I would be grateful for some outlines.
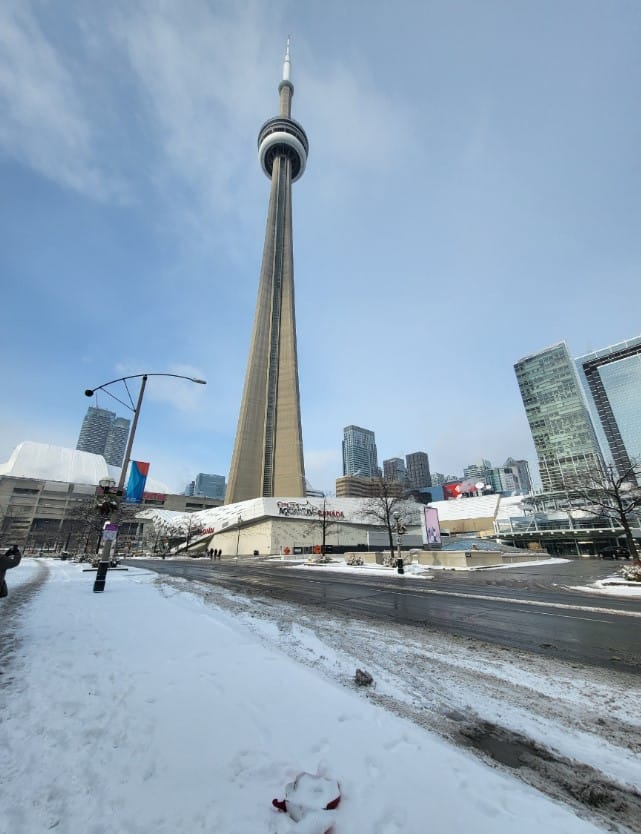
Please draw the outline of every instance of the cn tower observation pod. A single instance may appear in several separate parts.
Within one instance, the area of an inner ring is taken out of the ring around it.
[[[292,182],[297,181],[302,175],[305,169],[309,147],[307,137],[301,125],[294,120],[280,116],[269,119],[261,128],[258,139],[258,153],[261,166],[267,177],[271,179],[274,159],[280,155],[286,155],[291,160]]]

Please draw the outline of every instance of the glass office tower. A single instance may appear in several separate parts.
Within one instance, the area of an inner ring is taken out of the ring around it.
[[[641,336],[579,357],[576,361],[604,454],[612,461],[622,477],[636,463],[641,462]]]
[[[522,358],[514,366],[523,402],[535,445],[543,487],[547,491],[563,489],[573,485],[599,468],[601,464],[600,450],[574,365],[564,341],[534,354]]]

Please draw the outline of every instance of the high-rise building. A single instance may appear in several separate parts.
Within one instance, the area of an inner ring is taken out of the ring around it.
[[[223,475],[199,473],[196,478],[187,488],[193,490],[187,494],[197,496],[201,496],[223,500],[225,496],[226,483]]]
[[[480,460],[464,468],[463,473],[463,479],[469,479],[485,480],[487,482],[489,478],[488,473],[492,468],[492,464],[490,460],[484,459],[480,459]]]
[[[125,418],[117,418],[114,412],[96,407],[89,407],[84,419],[76,446],[76,450],[102,455],[108,464],[118,467],[122,467],[130,426],[130,420]]]
[[[525,460],[515,460],[509,457],[502,466],[493,468],[489,471],[488,475],[490,476],[488,482],[496,492],[508,495],[526,495],[530,493],[532,488],[528,462]]]
[[[305,493],[305,479],[299,389],[295,316],[291,185],[301,177],[305,169],[308,152],[308,141],[304,129],[291,118],[291,104],[294,88],[290,79],[291,69],[288,41],[281,82],[278,88],[280,97],[280,114],[266,122],[258,134],[258,151],[262,169],[271,182],[264,248],[249,356],[225,502],[232,503],[258,497],[282,496],[303,497]]]
[[[445,474],[438,472],[431,472],[431,486],[442,486],[447,480]]]
[[[342,444],[343,468],[343,475],[357,475],[376,478],[380,475],[377,457],[377,451],[374,432],[354,425],[344,427],[344,436]]]
[[[129,436],[130,420],[116,417],[114,420],[109,431],[105,445],[104,456],[107,463],[117,467],[121,467],[123,463],[127,442]]]
[[[381,497],[383,491],[380,477],[363,477],[359,475],[347,475],[336,479],[336,497]],[[404,493],[404,486],[398,482],[390,482],[384,485],[384,494],[390,497],[401,497]]]
[[[406,463],[407,481],[409,489],[420,489],[431,486],[432,482],[429,465],[429,459],[427,453],[423,452],[417,452],[406,455],[405,459]]]
[[[77,450],[103,455],[110,428],[115,418],[115,413],[111,411],[94,407],[89,407],[84,418],[77,443],[76,448]]]
[[[630,471],[633,465],[641,460],[641,336],[579,357],[576,361],[585,390],[597,433],[605,456],[612,461],[621,476]]]
[[[546,491],[567,488],[599,468],[601,459],[598,443],[576,372],[565,341],[520,359],[514,366],[523,402],[535,445],[542,483]]]
[[[405,463],[402,458],[391,458],[383,461],[383,476],[385,480],[390,482],[405,483],[407,475],[406,470]]]

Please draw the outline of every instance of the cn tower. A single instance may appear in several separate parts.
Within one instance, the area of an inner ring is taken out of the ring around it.
[[[304,129],[291,118],[291,105],[294,89],[291,79],[290,43],[288,39],[281,81],[279,85],[280,113],[266,122],[259,131],[258,152],[261,167],[271,183],[264,247],[250,349],[225,502],[229,504],[263,496],[301,497],[305,495],[305,483],[298,371],[295,314],[291,187],[304,173],[308,152],[308,141]]]

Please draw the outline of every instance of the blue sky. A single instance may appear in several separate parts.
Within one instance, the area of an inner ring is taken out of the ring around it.
[[[455,474],[482,456],[499,465],[508,456],[536,459],[512,366],[524,355],[566,338],[573,356],[641,334],[641,5],[635,0],[372,2],[233,2],[116,0],[112,3],[7,1],[0,8],[0,176],[0,268],[3,279],[1,346],[0,459],[6,460],[17,443],[27,439],[74,447],[87,405],[84,389],[130,373],[171,372],[204,377],[207,387],[165,378],[149,381],[133,454],[152,463],[150,476],[178,491],[199,472],[227,474],[234,440],[258,281],[269,187],[256,158],[256,137],[262,122],[277,112],[277,90],[287,33],[292,33],[293,116],[304,125],[311,143],[308,169],[294,188],[294,234],[300,385],[307,476],[313,487],[331,490],[341,470],[342,427],[353,423],[375,430],[380,460],[427,450],[433,470]]]

